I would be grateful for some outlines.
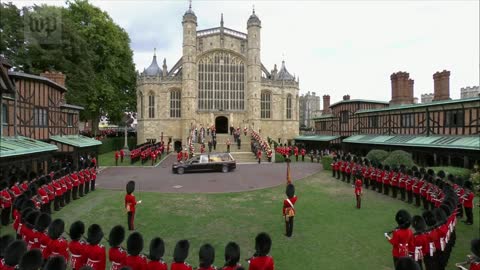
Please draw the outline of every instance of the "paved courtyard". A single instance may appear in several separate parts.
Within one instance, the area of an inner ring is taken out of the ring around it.
[[[213,193],[236,192],[266,188],[285,184],[286,178],[286,163],[241,164],[237,164],[237,168],[233,172],[225,173],[218,172],[188,173],[182,175],[172,174],[171,167],[176,160],[175,155],[170,155],[158,167],[107,167],[100,172],[97,179],[97,185],[102,188],[111,189],[119,189],[124,190],[126,183],[130,180],[136,180],[136,191],[151,191],[169,193]],[[303,178],[321,170],[321,164],[306,162],[300,163],[291,163],[291,175],[294,180]]]

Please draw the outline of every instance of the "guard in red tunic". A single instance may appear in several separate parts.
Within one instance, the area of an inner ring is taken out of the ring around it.
[[[152,166],[153,166],[156,159],[156,155],[155,151],[151,151],[150,155],[151,159],[151,162]]]
[[[74,173],[70,173],[69,177],[72,179],[73,186],[72,193],[72,198],[73,200],[77,200],[78,198],[78,194],[80,182],[78,175],[76,172],[72,172]]]
[[[260,150],[259,148],[256,154],[258,160],[258,164],[262,163],[261,162],[262,154],[261,148]]]
[[[133,181],[129,181],[126,186],[126,191],[127,193],[125,197],[125,207],[127,212],[127,216],[128,228],[130,231],[134,230],[134,218],[136,209],[136,205],[141,203],[141,201],[136,201],[135,197],[133,193],[135,189],[135,182]]]
[[[274,261],[272,257],[267,254],[270,252],[271,246],[271,240],[270,236],[266,233],[261,233],[256,236],[255,241],[255,255],[248,260],[249,264],[249,270],[273,270],[275,269],[274,265]]]
[[[413,245],[413,239],[414,241],[413,233],[410,229],[411,221],[411,217],[409,213],[405,210],[399,210],[397,213],[395,218],[398,225],[398,228],[393,231],[391,236],[389,233],[385,233],[385,236],[392,245],[392,253],[393,257],[394,265],[395,266],[399,258],[404,257],[409,255],[409,250]]]
[[[84,196],[85,182],[85,176],[83,172],[84,171],[78,171],[78,175],[77,173],[79,180],[79,197],[83,197]]]
[[[65,203],[68,204],[70,203],[72,196],[71,197],[73,187],[73,183],[71,178],[70,178],[68,174],[67,173],[64,177],[64,181],[66,185],[67,189],[67,190],[64,197]]]
[[[359,209],[361,208],[361,204],[362,188],[363,183],[361,179],[361,172],[357,172],[356,179],[354,183],[356,200],[356,205],[357,209]]]
[[[60,219],[55,219],[50,225],[48,229],[48,235],[50,239],[48,244],[43,253],[45,258],[48,258],[56,256],[62,256],[67,262],[70,255],[68,251],[68,243],[66,239],[62,237],[64,230],[64,225],[65,227],[64,221]]]
[[[472,255],[470,255],[468,256],[469,268],[467,269],[472,270],[480,270],[480,238],[478,238],[471,241],[471,249]]]
[[[109,258],[111,265],[110,270],[120,270],[121,267],[125,265],[126,261],[127,253],[121,246],[122,242],[124,241],[125,235],[125,230],[122,225],[117,225],[112,228],[109,235],[108,241],[110,246],[108,258]]]
[[[127,239],[127,252],[128,254],[125,260],[125,266],[129,267],[133,270],[143,270],[147,269],[147,265],[148,263],[147,258],[143,255],[141,255],[142,249],[143,251],[144,242],[143,238],[141,234],[137,232],[133,232]]]
[[[90,170],[90,177],[91,175],[90,183],[91,185],[90,190],[93,191],[95,190],[96,180],[97,174],[96,169],[95,167],[91,167]]]
[[[120,156],[120,155],[119,151],[115,151],[114,157],[115,159],[115,165],[118,166],[118,160]]]
[[[302,148],[300,153],[301,153],[302,158],[302,162],[304,162],[305,155],[306,153],[306,149],[304,148]]]
[[[90,171],[87,169],[85,169],[81,171],[83,172],[85,181],[84,182],[84,194],[88,194],[90,191],[90,184],[91,178]]]
[[[5,250],[5,254],[4,258],[0,260],[0,269],[3,270],[13,270],[18,269],[17,266],[19,264],[22,257],[27,251],[27,248],[25,243],[21,240],[16,240],[8,245],[8,246]]]
[[[295,158],[298,163],[298,160],[299,150],[297,146],[295,146],[294,151]]]
[[[168,270],[168,266],[163,260],[164,253],[165,249],[164,242],[161,238],[157,237],[153,239],[152,239],[150,243],[149,261],[146,269],[149,270]]]
[[[171,263],[170,270],[193,270],[192,266],[185,262],[188,256],[190,243],[189,245],[188,240],[182,240],[178,241],[175,247],[173,257],[173,262]]]
[[[463,204],[465,212],[467,218],[464,224],[471,225],[473,224],[473,211],[474,199],[475,195],[473,191],[473,186],[471,181],[467,180],[464,185],[465,193],[464,197],[463,195],[464,202]]]
[[[70,226],[69,235],[71,240],[68,247],[70,254],[70,265],[73,270],[78,270],[86,263],[86,259],[88,255],[86,252],[86,243],[83,241],[81,239],[85,231],[84,223],[80,221],[76,221]]]
[[[123,163],[124,158],[125,154],[123,149],[119,149],[121,150],[119,151],[121,163]]]
[[[180,163],[181,162],[183,158],[183,155],[180,149],[177,154],[177,162]]]
[[[283,203],[283,207],[282,211],[285,222],[286,233],[284,234],[288,237],[291,237],[293,232],[294,219],[296,212],[295,208],[294,206],[298,198],[295,195],[295,189],[294,185],[290,183],[290,184],[287,185],[286,190],[286,194],[287,198],[285,199]]]
[[[187,149],[185,148],[183,153],[183,157],[184,161],[187,161],[189,157],[189,155]]]
[[[42,255],[44,255],[46,250],[50,243],[50,238],[47,232],[47,228],[48,228],[51,222],[51,218],[49,214],[45,213],[41,213],[37,218],[33,235],[34,239],[33,240],[34,243],[30,244],[31,248],[35,248],[39,249],[42,253]],[[44,259],[47,259],[47,256],[43,256]]]
[[[196,270],[216,270],[217,268],[213,266],[213,264],[215,257],[215,251],[213,247],[209,244],[205,244],[200,247],[199,256],[199,266]]]
[[[101,227],[97,224],[92,224],[88,229],[87,244],[85,248],[86,260],[86,265],[90,267],[94,270],[104,270],[106,267],[106,250],[104,246],[99,244],[101,241],[104,235]]]
[[[422,216],[415,215],[412,219],[412,226],[415,230],[413,244],[410,248],[410,252],[413,256],[414,261],[418,263],[422,270],[423,268],[422,266],[423,262],[424,254],[428,253],[429,243],[427,229],[425,221]]]
[[[234,270],[239,269],[237,268],[242,266],[239,264],[240,256],[240,248],[237,243],[233,242],[230,242],[226,245],[224,254],[225,258],[225,264],[222,270]]]
[[[12,202],[12,198],[8,190],[8,186],[6,182],[4,181],[0,181],[0,208],[1,212],[0,216],[1,224],[2,226],[6,226],[9,224],[10,220]]]

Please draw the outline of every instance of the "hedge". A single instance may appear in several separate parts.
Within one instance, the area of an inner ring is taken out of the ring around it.
[[[331,164],[333,161],[333,157],[331,156],[323,156],[321,160],[322,164],[324,170],[328,170],[331,171],[332,169]]]
[[[109,137],[111,138],[106,138],[102,140],[101,139],[102,144],[99,148],[99,154],[101,154],[117,150],[123,148],[125,138],[123,137]],[[137,138],[135,137],[128,137],[127,139],[128,145],[130,150],[135,148],[137,140]]]
[[[385,165],[389,165],[391,168],[398,167],[403,164],[404,165],[408,168],[410,168],[415,165],[411,154],[402,150],[397,150],[390,153],[383,163]]]
[[[389,154],[387,151],[375,149],[370,151],[369,152],[366,157],[367,157],[369,161],[377,163],[379,162],[383,162],[389,155]]]
[[[452,167],[447,166],[443,167],[430,167],[427,169],[431,169],[435,171],[435,173],[436,173],[441,170],[443,170],[448,177],[448,174],[451,174],[455,176],[459,176],[463,177],[461,178],[465,180],[471,179],[470,178],[472,174],[472,171],[468,169],[460,167]]]
[[[275,152],[275,163],[280,163],[285,162],[285,157],[284,159],[283,155],[279,154],[280,153]]]

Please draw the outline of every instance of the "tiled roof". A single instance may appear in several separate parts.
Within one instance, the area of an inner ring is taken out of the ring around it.
[[[311,136],[298,136],[293,139],[296,141],[321,141],[325,142],[334,140],[338,138],[340,138],[340,136],[336,136],[320,135],[315,135]]]
[[[351,99],[347,100],[342,100],[331,105],[330,104],[330,108],[335,107],[333,106],[339,105],[345,103],[371,103],[380,104],[384,104],[388,105],[389,103],[390,102],[380,101],[371,100],[357,99]]]
[[[89,147],[92,146],[101,145],[102,143],[98,140],[80,135],[65,135],[63,136],[54,136],[50,137],[51,140],[65,144],[73,146],[79,148]]]
[[[17,136],[19,137],[0,137],[0,158],[11,157],[22,155],[32,154],[37,153],[51,151],[55,151],[58,149],[57,146],[41,141],[32,139],[25,137]]]

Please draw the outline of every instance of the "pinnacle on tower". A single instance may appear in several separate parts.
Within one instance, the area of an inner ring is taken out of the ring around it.
[[[221,13],[221,20],[220,25],[223,29],[224,26],[223,13]]]

